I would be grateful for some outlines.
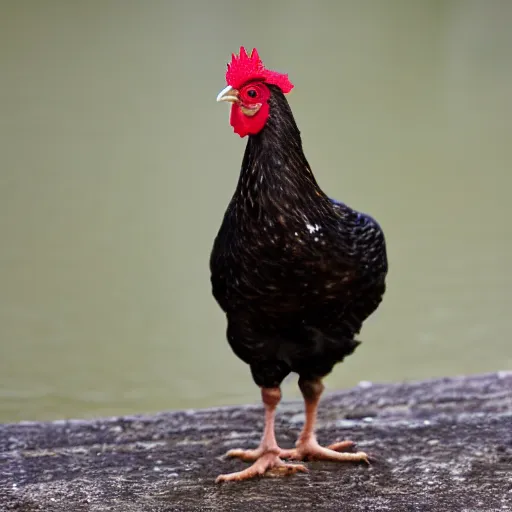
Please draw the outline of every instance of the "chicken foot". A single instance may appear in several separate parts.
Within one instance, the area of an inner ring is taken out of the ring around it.
[[[292,474],[298,472],[304,472],[308,470],[302,464],[291,464],[283,462],[280,457],[281,450],[278,446],[275,437],[274,427],[275,413],[278,404],[281,398],[281,392],[279,388],[262,388],[262,398],[265,408],[265,424],[263,436],[259,447],[254,450],[245,450],[239,449],[229,450],[226,455],[229,457],[236,457],[246,461],[255,461],[251,466],[241,471],[233,473],[219,475],[216,480],[217,483],[227,481],[238,481],[266,475],[271,476],[282,476]]]
[[[305,424],[296,444],[296,448],[288,450],[280,450],[279,456],[286,459],[301,460],[323,460],[345,462],[364,462],[369,463],[367,454],[363,452],[349,453],[344,453],[344,451],[352,448],[356,444],[351,441],[346,440],[332,444],[327,447],[323,447],[317,442],[314,430],[316,420],[319,401],[324,388],[323,384],[319,379],[315,380],[306,380],[301,378],[299,381],[299,386],[303,395],[305,403]]]

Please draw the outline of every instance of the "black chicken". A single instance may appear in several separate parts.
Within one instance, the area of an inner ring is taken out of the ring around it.
[[[324,448],[317,443],[314,432],[318,403],[323,389],[322,378],[331,372],[334,365],[353,352],[359,343],[353,338],[360,331],[363,321],[378,307],[384,293],[387,262],[384,234],[378,224],[372,218],[326,196],[317,184],[303,151],[300,133],[284,94],[293,88],[286,75],[265,69],[255,48],[249,58],[243,46],[238,57],[234,54],[226,75],[228,86],[219,94],[217,101],[232,102],[230,124],[241,137],[249,135],[238,184],[214,243],[210,263],[213,295],[227,316],[227,338],[234,353],[250,366],[254,381],[261,389],[265,412],[265,428],[260,446],[254,450],[230,450],[227,455],[255,462],[243,471],[219,476],[216,481],[241,480],[264,474],[268,469],[280,475],[307,470],[302,464],[285,464],[282,459],[316,459],[340,461],[368,461],[364,452],[343,452],[354,444],[347,440]],[[280,385],[289,372],[298,372],[300,389],[305,401],[305,424],[294,449],[287,450],[278,448],[274,433],[275,410],[281,398]]]

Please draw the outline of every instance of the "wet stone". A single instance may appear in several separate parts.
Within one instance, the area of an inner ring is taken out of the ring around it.
[[[353,389],[327,394],[322,401],[318,422],[318,438],[322,444],[350,438],[371,455],[372,465],[323,462],[306,462],[310,472],[283,478],[264,478],[241,483],[214,484],[217,474],[244,469],[246,462],[224,459],[225,450],[236,447],[257,447],[260,433],[257,427],[263,423],[262,408],[254,405],[239,407],[169,412],[156,415],[40,423],[34,422],[0,425],[0,511],[89,512],[118,511],[122,512],[315,510],[360,512],[365,511],[512,511],[512,373],[501,373],[387,385],[365,383]],[[303,403],[287,402],[278,410],[277,437],[282,448],[292,447],[303,422]]]

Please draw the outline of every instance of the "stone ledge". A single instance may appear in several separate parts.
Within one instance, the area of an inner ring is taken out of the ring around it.
[[[0,425],[0,510],[59,512],[104,511],[134,512],[195,511],[279,511],[284,510],[361,511],[512,511],[512,371],[491,374],[388,385],[364,383],[355,388],[330,394],[322,400],[318,426],[318,441],[326,443],[350,437],[376,460],[371,466],[315,462],[307,462],[310,472],[280,479],[266,478],[242,483],[215,485],[216,474],[242,469],[244,462],[226,459],[222,456],[228,448],[257,446],[261,434],[263,417],[260,405],[171,412],[145,416]],[[284,447],[291,447],[302,425],[304,408],[299,401],[280,405],[276,427],[278,442]]]

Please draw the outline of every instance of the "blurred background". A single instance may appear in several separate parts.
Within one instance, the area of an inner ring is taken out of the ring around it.
[[[208,263],[210,250],[226,206],[234,190],[246,141],[234,134],[228,123],[228,106],[214,101],[223,86],[226,62],[241,44],[258,49],[267,67],[289,73],[296,87],[289,99],[303,136],[306,154],[322,187],[331,195],[378,218],[387,236],[390,264],[388,291],[381,307],[362,329],[362,346],[326,379],[330,390],[352,386],[362,380],[389,381],[512,369],[511,307],[512,190],[512,2],[507,0],[239,1],[91,0],[87,2],[2,0],[0,12],[0,421],[87,417],[260,401],[248,368],[232,354],[225,338],[225,318],[211,296]],[[285,398],[299,397],[294,378],[285,383]]]

